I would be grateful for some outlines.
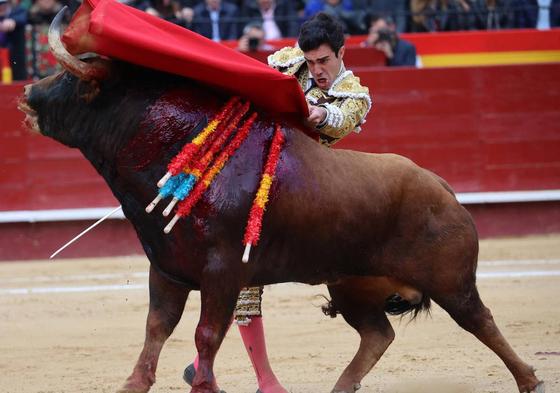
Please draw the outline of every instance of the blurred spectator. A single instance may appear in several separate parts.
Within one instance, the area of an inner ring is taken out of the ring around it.
[[[292,0],[255,0],[247,2],[243,10],[243,15],[247,20],[260,22],[264,31],[266,40],[279,39],[285,37],[297,37],[299,30],[299,26],[297,14]]]
[[[36,0],[29,10],[28,15],[28,23],[34,25],[45,25],[49,26],[51,22],[62,7],[62,4],[57,0]]]
[[[242,52],[270,51],[277,49],[273,46],[267,43],[265,37],[265,32],[262,25],[257,22],[251,22],[244,27],[242,35],[238,42],[238,50]]]
[[[456,16],[452,17],[453,21],[449,24],[450,30],[477,30],[477,19],[475,13],[476,6],[474,4],[476,0],[457,0],[456,5],[452,7],[456,10]]]
[[[550,10],[550,26],[553,27],[560,27],[560,0],[553,0],[551,1]]]
[[[516,28],[536,28],[539,10],[539,5],[537,0],[511,0],[509,6],[512,10],[512,14],[511,27]]]
[[[238,39],[238,29],[237,24],[239,15],[237,6],[233,4],[219,0],[204,0],[206,1],[197,5],[193,9],[194,15],[192,25],[193,30],[202,35],[215,41]]]
[[[185,27],[190,26],[190,20],[188,23],[183,17],[181,10],[181,5],[178,1],[174,0],[152,0],[152,4],[145,11],[150,14],[161,18],[172,23]]]
[[[192,22],[194,18],[194,10],[193,10],[196,5],[201,2],[198,0],[176,0],[180,2],[180,15],[181,19],[185,22],[185,27],[192,29]]]
[[[28,25],[26,33],[26,39],[28,70],[28,74],[34,78],[42,78],[52,74],[60,69],[56,60],[49,49],[48,40],[48,29],[52,20],[61,9],[63,5],[57,0],[36,0],[29,10],[28,15]],[[66,14],[64,23],[68,23],[70,15]]]
[[[464,10],[463,5],[464,7],[465,2],[461,0],[438,0],[436,6],[435,22],[437,31],[454,31],[465,30],[467,29]]]
[[[9,0],[0,0],[0,47],[9,49],[10,56],[10,66],[12,70],[12,75],[14,80],[23,80],[27,79],[25,55],[25,26],[27,19],[26,10],[18,6],[13,6]]]
[[[412,15],[411,22],[411,32],[418,32],[453,31],[479,29],[489,29],[506,28],[510,22],[508,13],[510,9],[507,7],[505,2],[510,0],[411,0],[410,7]]]
[[[436,25],[435,18],[437,9],[437,5],[436,1],[432,0],[410,0],[411,22],[411,32],[431,32],[436,31]]]
[[[324,12],[338,19],[344,27],[345,33],[350,34],[361,34],[367,32],[366,17],[366,11],[363,9],[356,10],[352,0],[309,0],[306,6],[304,16],[306,20],[310,18],[318,12]]]
[[[504,0],[471,0],[473,11],[472,11],[475,18],[475,25],[476,29],[483,30],[497,29],[512,28],[512,11],[511,4],[509,4]]]
[[[400,39],[396,31],[396,24],[388,17],[380,17],[375,15],[370,18],[370,27],[368,36],[362,45],[368,47],[374,47],[384,53],[387,59],[387,66],[416,66],[416,49],[413,44],[405,40]]]
[[[552,1],[550,0],[538,0],[538,5],[539,9],[538,10],[537,25],[537,29],[548,29],[551,27],[550,20],[550,9]]]
[[[149,0],[118,0],[119,2],[132,7],[140,10],[145,11],[151,6],[151,4]]]
[[[407,20],[409,15],[408,0],[364,0],[364,3],[359,6],[363,9],[367,9],[368,13],[386,17],[391,17],[395,24],[397,33],[407,32]],[[356,8],[357,3],[354,4]]]

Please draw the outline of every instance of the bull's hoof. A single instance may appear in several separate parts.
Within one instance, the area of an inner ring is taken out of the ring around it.
[[[183,380],[191,387],[196,373],[196,368],[195,370],[194,364],[190,363],[185,369],[183,375]],[[218,393],[226,393],[225,391],[221,390],[220,389]]]
[[[530,393],[545,393],[545,385],[544,381],[540,381],[533,389]]]

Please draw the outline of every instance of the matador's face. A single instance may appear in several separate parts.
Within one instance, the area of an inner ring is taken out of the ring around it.
[[[337,55],[328,44],[322,44],[317,48],[303,53],[310,71],[317,86],[323,90],[328,90],[332,85],[339,73],[341,68],[345,47],[343,46],[340,48]]]

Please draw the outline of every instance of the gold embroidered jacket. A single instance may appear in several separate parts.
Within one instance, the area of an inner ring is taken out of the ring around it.
[[[361,123],[363,124],[372,104],[368,88],[360,84],[360,79],[353,75],[352,71],[346,70],[343,65],[341,71],[327,92],[316,86],[312,87],[305,94],[307,100],[310,104],[320,106],[326,109],[327,116],[324,122],[317,127],[321,143],[330,147],[352,131],[359,132]],[[287,75],[294,75],[305,93],[309,77],[309,71],[302,50],[296,47],[286,47],[268,56],[268,63],[272,67]]]

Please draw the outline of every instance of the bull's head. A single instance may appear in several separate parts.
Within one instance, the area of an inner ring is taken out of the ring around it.
[[[78,135],[79,131],[71,126],[76,124],[76,118],[68,119],[70,109],[81,103],[88,103],[99,93],[99,82],[109,77],[110,66],[108,61],[100,58],[93,58],[86,62],[79,59],[68,52],[61,41],[61,24],[66,7],[57,14],[50,27],[48,35],[50,50],[65,70],[24,87],[24,96],[19,104],[19,109],[26,114],[25,122],[27,127],[34,131],[53,138],[69,146],[76,147],[84,135]]]

